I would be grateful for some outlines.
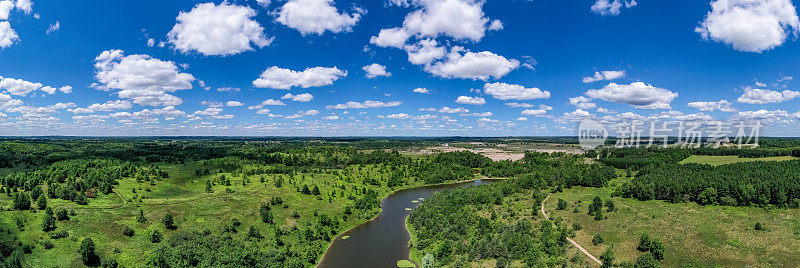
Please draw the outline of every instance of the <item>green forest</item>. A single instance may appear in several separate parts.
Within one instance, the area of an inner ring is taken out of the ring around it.
[[[610,148],[578,154],[562,152],[535,152],[525,146],[548,144],[572,144],[573,139],[556,137],[519,139],[481,138],[392,139],[388,138],[49,138],[0,140],[0,252],[2,267],[312,267],[318,264],[331,243],[344,232],[375,217],[381,210],[381,200],[396,190],[484,178],[504,178],[501,182],[437,192],[414,208],[407,220],[411,265],[422,267],[527,267],[600,266],[571,245],[568,239],[593,241],[587,247],[606,266],[652,267],[683,260],[678,248],[670,239],[655,252],[649,250],[626,250],[626,243],[638,243],[640,238],[622,239],[587,233],[596,225],[622,216],[627,207],[652,202],[749,209],[756,207],[776,213],[796,213],[800,202],[800,160],[740,162],[716,166],[679,162],[692,155],[762,158],[773,156],[798,156],[797,141],[777,139],[758,149],[732,149]],[[520,160],[493,160],[473,150],[418,152],[444,143],[463,144],[469,149],[513,143],[513,153],[525,154]],[[769,237],[776,228],[766,216],[746,222]],[[800,244],[800,224],[794,218],[793,233],[787,243]],[[548,219],[542,212],[554,205],[552,213],[573,212]],[[659,233],[658,229],[636,229],[634,233]],[[597,192],[588,197],[575,195],[586,191]],[[710,259],[709,264],[726,263]]]

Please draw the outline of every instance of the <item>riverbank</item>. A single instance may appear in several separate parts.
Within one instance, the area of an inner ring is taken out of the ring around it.
[[[389,229],[399,230],[400,226],[405,227],[404,222],[407,218],[407,214],[387,214],[387,217],[395,217],[391,222],[396,222],[390,226],[397,226],[395,227],[387,228],[386,222],[387,218],[381,218],[381,221],[376,221],[389,207],[403,211],[403,208],[406,207],[406,213],[410,213],[404,202],[402,203],[395,202],[398,195],[400,196],[412,194],[418,197],[415,192],[405,193],[406,191],[415,190],[426,192],[425,189],[429,189],[427,193],[419,193],[423,195],[429,195],[438,190],[432,188],[470,183],[482,180],[491,180],[491,178],[480,177],[459,181],[425,185],[406,187],[392,191],[386,195],[381,200],[381,207],[378,214],[373,216],[370,220],[357,224],[340,233],[326,246],[325,251],[316,266],[319,267],[324,263],[327,267],[338,258],[339,265],[341,265],[341,253],[332,258],[329,254],[334,254],[330,252],[341,252],[343,245],[338,245],[338,250],[331,250],[335,243],[340,242],[336,239],[342,239],[343,236],[351,236],[347,239],[363,239],[368,238],[363,233],[356,237],[350,234],[359,227],[367,228],[376,228],[376,224],[383,227],[385,232]],[[407,249],[408,240],[402,238],[396,237],[391,241],[395,241],[394,247],[397,248],[397,241],[402,241],[406,244],[401,247]],[[396,199],[392,202],[387,201],[390,196]],[[407,227],[404,235],[410,236]],[[403,217],[402,222],[397,221],[397,217]],[[354,244],[345,244],[346,249]],[[369,239],[361,243],[372,243]],[[416,203],[409,200],[405,200],[411,203]],[[364,232],[363,229],[358,232]],[[392,233],[398,233],[393,231]],[[399,205],[402,207],[397,207]],[[366,226],[371,225],[370,227]]]
[[[416,240],[416,236],[414,231],[411,225],[408,221],[408,217],[406,217],[405,221],[404,219],[406,232],[409,234],[410,238],[408,242],[409,245],[415,245],[417,241]],[[410,248],[409,253],[408,260],[415,264],[418,267],[422,267],[417,260],[421,260],[424,256],[420,256],[421,254],[420,250],[415,250]],[[494,178],[482,177],[484,178],[465,181],[462,182],[468,182],[478,180],[497,180],[499,181],[503,180],[507,180],[509,178]]]

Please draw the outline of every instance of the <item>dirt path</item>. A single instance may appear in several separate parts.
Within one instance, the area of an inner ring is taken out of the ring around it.
[[[573,240],[568,237],[566,237],[567,241],[568,241],[582,252],[591,259],[597,263],[597,264],[602,265],[602,262],[598,259],[589,253],[588,251]],[[548,195],[542,202],[540,211],[544,217],[545,219],[549,220],[549,216],[545,213],[544,206],[545,203],[550,196]]]

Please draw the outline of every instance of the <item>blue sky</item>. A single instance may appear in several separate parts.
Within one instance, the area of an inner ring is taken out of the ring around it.
[[[577,122],[588,117],[608,124],[629,120],[674,120],[703,122],[746,119],[764,120],[768,136],[798,136],[800,90],[793,77],[800,76],[798,32],[800,27],[794,3],[789,0],[737,0],[691,1],[677,5],[668,1],[629,1],[621,0],[559,1],[390,0],[378,1],[309,0],[269,1],[159,1],[157,5],[144,1],[52,1],[0,0],[0,135],[147,135],[452,136],[573,135]]]

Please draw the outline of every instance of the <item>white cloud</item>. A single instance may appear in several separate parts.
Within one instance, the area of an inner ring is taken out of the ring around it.
[[[479,97],[459,96],[455,101],[456,103],[465,104],[478,105],[482,105],[486,103],[485,99],[481,97],[480,97]]]
[[[388,47],[403,48],[410,35],[405,29],[398,27],[395,28],[383,29],[379,32],[378,36],[374,36],[370,38],[370,43],[380,47]]]
[[[389,77],[391,76],[391,73],[386,71],[386,66],[385,66],[375,63],[365,66],[361,67],[366,73],[366,77],[370,79],[382,76]]]
[[[113,101],[108,101],[104,103],[96,103],[92,104],[85,108],[78,108],[67,110],[74,113],[92,113],[100,111],[106,112],[116,110],[124,110],[132,108],[132,104],[126,100],[117,100]]]
[[[23,11],[27,14],[30,14],[32,11],[32,6],[33,4],[31,0],[17,0],[15,5],[17,9],[19,9]]]
[[[271,4],[271,0],[256,0],[260,6],[265,7],[265,8],[269,6]]]
[[[242,106],[245,105],[241,102],[237,101],[227,101],[225,105],[229,107],[235,107]]]
[[[181,12],[176,19],[177,23],[167,35],[168,42],[174,45],[176,49],[184,53],[195,51],[205,55],[219,55],[223,56],[236,54],[246,51],[253,50],[252,44],[260,48],[268,45],[272,42],[272,38],[268,38],[264,35],[262,26],[252,19],[257,13],[251,8],[223,2],[219,6],[212,3],[205,3],[197,4],[190,12]]]
[[[269,105],[276,106],[280,106],[287,105],[280,100],[268,99],[257,105],[247,107],[249,108],[247,109],[256,110],[266,110],[266,113],[269,113],[269,110],[263,108],[266,106],[271,106]]]
[[[588,118],[592,117],[591,113],[581,109],[576,109],[575,111],[567,113],[564,113],[562,117],[561,118],[562,120],[573,121],[579,121]]]
[[[485,81],[491,78],[497,79],[503,77],[511,71],[519,67],[520,63],[514,59],[506,59],[505,57],[486,51],[476,53],[468,51],[462,54],[462,48],[456,47],[450,52],[445,60],[433,64],[425,67],[425,70],[437,76],[445,78],[456,78],[477,80],[481,80]]]
[[[13,10],[14,6],[14,2],[10,0],[2,0],[4,1],[0,1],[0,20],[8,20],[9,18],[10,12]]]
[[[585,83],[589,83],[597,81],[605,80],[609,80],[608,81],[624,77],[625,75],[625,71],[596,71],[593,77],[583,77],[582,82]]]
[[[543,109],[529,109],[522,111],[521,114],[526,115],[541,115],[546,114],[547,111]]]
[[[330,68],[326,67],[318,67],[308,68],[302,71],[295,71],[274,66],[267,69],[261,74],[259,78],[253,81],[253,85],[260,88],[289,89],[292,87],[300,87],[304,88],[325,86],[330,85],[335,81],[343,77],[347,77],[347,72],[334,67]]]
[[[520,117],[515,120],[520,121],[526,121],[529,119],[525,117]]]
[[[469,111],[468,109],[462,108],[460,108],[462,107],[456,108],[443,107],[438,110],[439,113],[468,113]]]
[[[50,24],[49,28],[46,30],[46,34],[50,34],[51,33],[59,30],[60,28],[60,23],[61,22],[57,21],[53,24]]]
[[[595,13],[605,16],[606,15],[610,15],[615,16],[620,14],[620,10],[624,5],[627,9],[635,6],[638,4],[635,0],[627,1],[617,0],[598,0],[591,6],[591,10]]]
[[[385,116],[386,118],[399,119],[407,119],[412,117],[411,115],[403,113],[398,113],[400,114],[393,114]]]
[[[430,94],[428,89],[426,88],[416,88],[412,91],[416,93],[426,94]]]
[[[542,99],[550,98],[550,91],[543,91],[538,88],[526,88],[520,85],[497,82],[495,83],[486,83],[484,86],[484,93],[492,96],[497,99],[504,100],[521,100]]]
[[[286,93],[281,99],[290,99],[293,101],[303,102],[307,102],[313,99],[313,95],[306,93],[294,95],[290,93]]]
[[[711,2],[711,10],[695,30],[702,38],[724,43],[732,46],[735,50],[747,52],[761,52],[782,45],[790,33],[796,36],[800,27],[800,23],[794,6],[790,0],[716,0]]]
[[[156,59],[146,55],[133,55],[125,56],[123,50],[109,50],[103,52],[95,58],[96,77],[100,84],[92,84],[96,88],[102,90],[119,89],[118,96],[123,99],[132,99],[134,103],[152,106],[174,106],[182,103],[182,99],[167,93],[192,88],[191,82],[196,79],[190,74],[179,72],[178,68],[174,62]]]
[[[419,8],[408,14],[403,23],[403,28],[410,33],[425,37],[430,37],[447,36],[456,39],[469,40],[477,42],[482,39],[490,22],[489,18],[485,17],[482,8],[484,1],[468,0],[420,0],[410,2]],[[493,22],[495,30],[498,26],[499,22]]]
[[[332,116],[328,116],[322,117],[322,119],[327,120],[336,120],[340,119],[340,117],[335,115],[330,115]]]
[[[21,113],[23,117],[30,118],[43,118],[48,117],[52,114],[56,113],[60,110],[75,107],[75,103],[55,103],[57,104],[42,107],[22,106],[18,106],[6,109],[7,112]]]
[[[691,102],[686,106],[699,109],[701,111],[711,111],[718,110],[724,112],[733,112],[737,110],[732,107],[732,103],[724,99],[719,101],[713,102]]]
[[[155,46],[155,40],[153,38],[149,38],[147,41],[147,45],[148,47],[152,47]]]
[[[520,103],[510,102],[512,103],[508,103],[504,104],[510,107],[517,108],[529,108],[534,107],[534,105],[526,103]]]
[[[218,90],[216,91],[221,92],[237,92],[242,91],[238,88],[234,87],[221,87],[216,89]]]
[[[366,100],[368,101],[360,102],[350,101],[343,104],[331,105],[325,107],[331,109],[353,109],[374,108],[379,108],[399,106],[403,103],[399,101],[392,101],[388,102],[378,101]]]
[[[318,110],[314,110],[302,111],[302,110],[297,113],[293,115],[287,116],[284,118],[290,119],[294,119],[299,118],[305,116],[311,116],[316,115],[320,112]]]
[[[22,101],[17,99],[13,99],[10,95],[6,94],[0,93],[0,110],[7,109],[13,107],[22,105]]]
[[[36,83],[27,81],[20,79],[8,78],[4,78],[0,75],[0,90],[4,90],[11,95],[15,95],[24,96],[33,91],[38,90],[45,92],[49,94],[54,94],[58,90],[64,93],[70,93],[72,88],[69,86],[65,86],[60,88],[56,88],[48,86],[44,86],[40,83]]]
[[[19,41],[19,37],[15,31],[11,27],[8,21],[0,21],[0,48],[6,48],[11,46],[17,41]]]
[[[413,45],[407,45],[403,48],[407,53],[409,62],[418,65],[428,65],[432,62],[439,59],[444,58],[446,50],[443,46],[438,46],[438,42],[433,39],[424,39]]]
[[[590,101],[592,100],[584,96],[579,96],[577,97],[569,98],[569,103],[576,106],[581,109],[592,109],[598,106],[594,103]]]
[[[218,115],[224,110],[220,108],[210,107],[203,110],[199,110],[194,112],[192,115],[201,116],[199,115],[212,116]]]
[[[624,103],[629,104],[638,109],[670,109],[670,102],[679,94],[665,89],[656,87],[642,82],[635,82],[627,85],[623,84],[617,84],[612,82],[601,89],[593,89],[586,92],[586,96],[593,98],[619,103]]]
[[[770,120],[788,117],[789,113],[785,111],[781,110],[777,110],[771,111],[762,109],[755,111],[741,111],[736,114],[736,117],[743,119],[758,120]]]
[[[353,14],[339,13],[332,0],[288,0],[280,9],[276,21],[289,27],[298,30],[304,35],[315,33],[321,36],[326,30],[335,33],[345,31],[350,31],[354,25],[358,22],[361,17],[363,11],[359,10]]]
[[[764,89],[760,89],[756,88],[746,87],[744,94],[740,96],[737,100],[738,102],[752,104],[760,104],[777,103],[787,101],[795,98],[800,97],[800,92],[798,91],[785,90],[781,92]]]

